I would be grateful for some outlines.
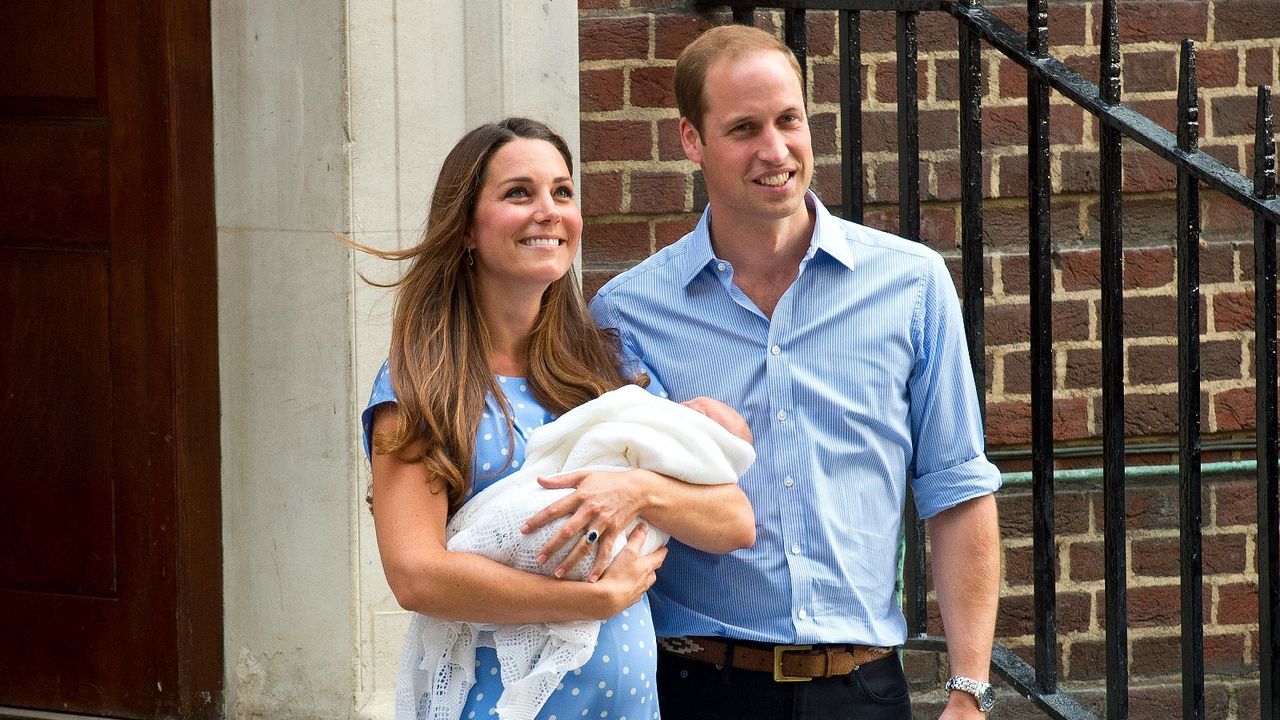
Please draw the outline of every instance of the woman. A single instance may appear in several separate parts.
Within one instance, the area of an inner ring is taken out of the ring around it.
[[[637,553],[647,528],[641,524],[606,571],[604,552],[584,583],[557,579],[597,542],[606,547],[639,514],[684,543],[711,552],[728,552],[754,542],[753,516],[746,497],[736,485],[694,486],[642,470],[572,473],[543,484],[577,489],[539,515],[537,525],[558,517],[568,518],[541,555],[545,558],[573,545],[551,577],[516,570],[478,556],[446,550],[445,529],[449,517],[472,494],[521,466],[528,434],[561,413],[645,375],[620,357],[617,337],[593,327],[571,272],[583,223],[574,199],[570,152],[562,139],[540,122],[515,118],[471,130],[447,155],[436,186],[424,239],[412,249],[375,254],[412,263],[398,285],[390,353],[364,415],[367,442],[372,437],[372,504],[381,560],[391,589],[403,608],[442,619],[504,624],[604,619],[594,655],[580,671],[567,677],[540,712],[539,718],[657,718],[653,632],[645,595],[666,552]],[[433,698],[416,687],[398,687],[397,717],[449,716],[460,703],[462,718],[489,718],[502,689],[494,650],[480,647],[474,683],[465,699]],[[417,669],[411,651],[400,680]]]

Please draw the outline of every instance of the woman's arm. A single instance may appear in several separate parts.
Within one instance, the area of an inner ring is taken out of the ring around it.
[[[389,585],[402,607],[443,619],[511,624],[608,618],[635,603],[655,579],[655,572],[665,556],[665,548],[645,557],[636,555],[645,533],[643,526],[633,533],[628,546],[596,584],[560,580],[517,570],[474,554],[448,551],[445,539],[448,504],[442,484],[428,476],[422,464],[404,462],[392,455],[374,454],[372,463],[374,519],[380,555]],[[386,405],[374,418],[374,432],[387,432],[394,428],[398,415],[394,405]]]
[[[551,504],[530,518],[523,530],[529,533],[557,518],[568,516],[562,527],[542,549],[541,560],[550,557],[587,530],[600,532],[598,545],[606,549],[633,519],[641,517],[686,545],[708,552],[723,553],[751,546],[755,540],[755,519],[749,500],[737,484],[702,485],[680,481],[648,470],[634,469],[625,471],[577,471],[538,480],[546,488],[576,488],[576,492]],[[591,548],[580,540],[555,572],[562,573],[575,565]],[[587,577],[589,581],[607,576],[608,553],[601,552]]]

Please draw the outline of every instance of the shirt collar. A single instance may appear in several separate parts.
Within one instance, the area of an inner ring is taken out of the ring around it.
[[[811,259],[817,250],[821,250],[839,262],[851,271],[855,270],[856,264],[848,232],[857,226],[844,222],[832,215],[814,193],[810,190],[807,200],[815,210],[815,228],[808,255]]]
[[[711,244],[709,231],[711,214],[711,207],[708,203],[699,221],[691,233],[683,261],[684,265],[680,278],[682,287],[686,287],[708,264],[715,260]]]
[[[821,250],[835,259],[851,271],[856,269],[852,249],[840,220],[830,213],[812,190],[806,192],[805,204],[815,212],[814,228],[804,262],[811,260],[817,251]],[[681,281],[682,286],[687,286],[699,272],[716,259],[712,248],[709,230],[712,208],[708,205],[691,234],[685,258]]]

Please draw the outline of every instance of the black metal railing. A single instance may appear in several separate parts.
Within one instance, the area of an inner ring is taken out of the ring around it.
[[[1204,713],[1204,685],[1196,680],[1203,677],[1203,625],[1201,515],[1200,383],[1201,379],[1199,343],[1188,339],[1199,339],[1199,239],[1201,226],[1199,183],[1185,170],[1179,167],[1177,183],[1177,292],[1181,301],[1178,316],[1179,360],[1179,431],[1181,612],[1182,646],[1183,717],[1200,718]],[[1182,46],[1179,70],[1177,142],[1179,150],[1189,154],[1197,151],[1199,128],[1195,51],[1193,42],[1186,40]]]
[[[1197,148],[1198,122],[1195,47],[1190,40],[1183,42],[1179,75],[1177,133],[1171,133],[1121,101],[1117,0],[1103,0],[1098,84],[1093,84],[1052,56],[1048,44],[1048,0],[1027,0],[1028,31],[1019,33],[975,0],[741,0],[699,4],[732,8],[734,22],[751,23],[756,7],[782,11],[784,38],[805,67],[805,10],[838,10],[841,103],[840,120],[844,218],[863,220],[860,13],[895,12],[897,32],[899,235],[920,240],[920,180],[916,21],[920,11],[948,12],[959,24],[962,300],[976,387],[985,387],[983,312],[983,180],[981,134],[981,53],[984,42],[1027,70],[1031,364],[1034,597],[1034,667],[1000,644],[993,651],[993,670],[1053,718],[1074,720],[1097,717],[1058,688],[1056,594],[1057,561],[1054,538],[1054,488],[1051,207],[1049,93],[1054,90],[1099,119],[1104,567],[1107,719],[1128,718],[1128,670],[1125,501],[1121,140],[1128,137],[1175,166],[1177,173],[1177,284],[1178,306],[1180,538],[1183,719],[1204,719],[1204,681],[1200,459],[1199,254],[1201,184],[1221,193],[1254,217],[1256,432],[1258,519],[1259,648],[1261,717],[1280,717],[1280,500],[1277,428],[1276,224],[1280,223],[1280,201],[1276,197],[1274,121],[1269,87],[1258,88],[1253,181]],[[923,526],[908,501],[905,569],[909,648],[944,652],[944,638],[928,635]]]

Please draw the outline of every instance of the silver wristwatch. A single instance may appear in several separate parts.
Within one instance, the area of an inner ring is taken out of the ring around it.
[[[993,686],[989,683],[961,676],[953,676],[947,680],[944,689],[948,692],[956,690],[972,695],[977,702],[979,710],[985,713],[991,710],[995,703],[995,695]]]

